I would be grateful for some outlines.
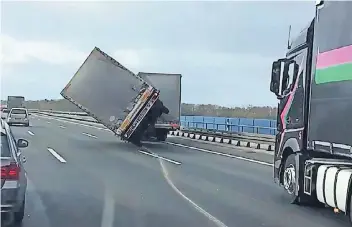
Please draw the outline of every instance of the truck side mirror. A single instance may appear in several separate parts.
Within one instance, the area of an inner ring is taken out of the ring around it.
[[[270,91],[274,93],[275,95],[279,95],[280,84],[281,66],[281,61],[274,61],[272,65],[272,72],[270,86]]]

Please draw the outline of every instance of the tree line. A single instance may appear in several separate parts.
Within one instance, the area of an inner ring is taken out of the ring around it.
[[[182,103],[181,108],[181,115],[186,116],[203,116],[226,117],[236,117],[251,118],[272,119],[276,119],[276,108],[269,106],[254,106],[250,105],[245,107],[227,107],[210,104],[196,104]],[[68,101],[64,99],[55,100],[51,99],[46,99],[44,100],[30,101],[26,101],[26,107],[29,109],[54,110],[59,111],[68,111],[77,112],[82,111],[77,107]],[[1,104],[4,104],[3,100]]]

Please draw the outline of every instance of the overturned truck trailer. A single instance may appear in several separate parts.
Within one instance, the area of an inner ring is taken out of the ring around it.
[[[168,110],[159,99],[159,90],[152,85],[133,73],[111,57],[96,47],[95,47],[66,86],[60,93],[63,97],[71,102],[84,111],[89,115],[108,128],[117,136],[138,146],[141,146],[141,140],[149,125],[154,125],[158,118],[164,113],[168,113]]]

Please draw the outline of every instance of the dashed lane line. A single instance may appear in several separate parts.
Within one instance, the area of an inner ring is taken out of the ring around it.
[[[28,134],[32,135],[33,137],[34,135],[34,133],[30,131],[28,131]]]
[[[97,139],[98,137],[94,135],[88,133],[82,132],[83,135],[93,138]]]
[[[55,150],[51,148],[47,148],[48,151],[57,159],[62,163],[66,163],[66,160],[58,154]]]

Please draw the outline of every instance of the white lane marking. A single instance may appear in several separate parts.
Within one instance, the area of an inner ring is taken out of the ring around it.
[[[28,134],[32,135],[33,137],[34,133],[30,131],[29,131],[28,130]]]
[[[66,127],[62,125],[59,125],[59,127],[65,129]]]
[[[71,121],[64,120],[50,117],[50,118],[46,116],[42,116],[38,115],[38,117],[42,117],[45,118],[59,121],[67,123],[69,123],[82,126],[93,128],[100,130],[105,130],[110,132],[111,131],[110,129],[98,127],[90,125],[83,124]],[[38,119],[39,121],[39,118]]]
[[[147,155],[163,160],[177,165],[181,165],[181,163],[167,158],[162,157],[154,153],[151,153],[143,151],[140,150],[139,152],[143,154]]]
[[[105,191],[104,198],[104,203],[103,212],[102,216],[101,227],[111,227],[113,226],[114,218],[115,200],[114,199],[110,192],[106,189]]]
[[[184,199],[188,202],[199,212],[205,216],[210,220],[214,222],[218,227],[227,227],[225,224],[202,208],[194,202],[189,198],[182,193],[173,183],[168,174],[168,172],[161,159],[159,159],[159,164],[160,162],[162,172],[164,177],[169,185],[170,185],[172,189]]]
[[[97,136],[93,135],[88,133],[82,132],[82,134],[92,138],[97,138]]]
[[[57,159],[62,163],[66,163],[66,160],[58,154],[55,150],[51,148],[47,148],[48,151]]]
[[[49,124],[52,122],[47,121],[48,125]]]
[[[186,145],[169,142],[164,142],[167,144],[168,144],[181,147],[186,148],[203,152],[219,155],[227,157],[234,158],[236,159],[250,162],[267,166],[271,166],[272,168],[273,164],[271,163],[269,163],[252,159],[242,157],[234,155],[232,155],[224,153],[213,151],[200,148],[188,146]]]

